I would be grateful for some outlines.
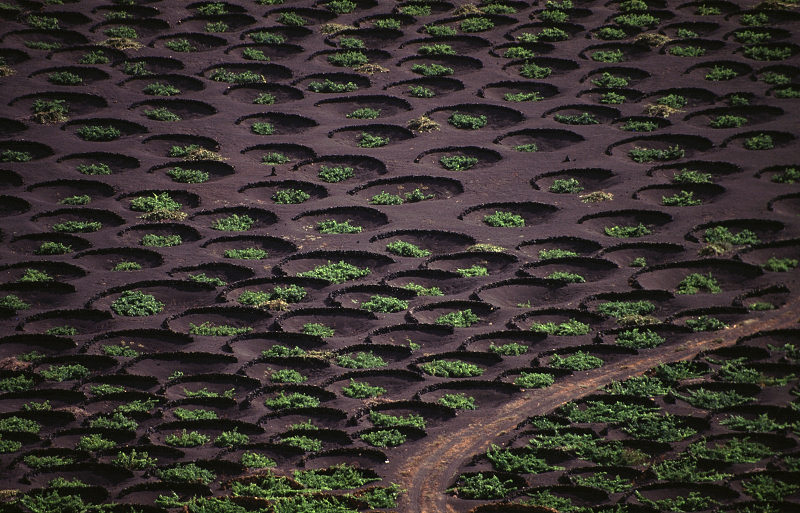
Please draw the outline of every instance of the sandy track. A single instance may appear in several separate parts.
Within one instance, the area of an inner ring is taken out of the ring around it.
[[[449,430],[439,436],[427,438],[399,468],[400,483],[408,492],[403,498],[401,511],[420,513],[441,513],[455,511],[448,503],[449,494],[443,493],[451,484],[461,466],[476,454],[484,452],[497,437],[513,429],[530,416],[546,414],[564,403],[592,393],[611,382],[639,375],[658,364],[690,359],[703,351],[733,344],[740,338],[760,331],[785,328],[797,325],[800,300],[795,299],[773,315],[735,325],[723,331],[707,333],[680,345],[610,364],[596,370],[579,373],[564,379],[545,389],[528,390],[516,399],[498,407],[491,417],[487,417],[485,412],[476,414],[474,421],[457,430]]]

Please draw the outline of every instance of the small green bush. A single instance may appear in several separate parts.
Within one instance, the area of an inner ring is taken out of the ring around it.
[[[477,130],[487,125],[488,121],[487,117],[483,115],[476,116],[455,112],[448,118],[448,122],[453,126],[460,129],[471,130]]]
[[[743,144],[744,148],[750,150],[768,150],[774,148],[774,143],[772,138],[769,134],[760,134],[746,139]]]
[[[521,372],[519,376],[514,380],[514,384],[523,388],[545,388],[553,384],[555,380],[552,374],[535,372]]]
[[[308,277],[324,279],[336,284],[366,276],[371,273],[370,268],[361,268],[342,261],[336,263],[330,263],[318,266],[312,270],[303,272],[297,274],[298,277]]]
[[[672,46],[667,50],[670,55],[682,57],[698,57],[706,55],[706,49],[701,47],[695,46]]]
[[[452,312],[439,316],[435,321],[436,324],[446,325],[456,327],[469,327],[478,322],[481,319],[469,309]]]
[[[739,116],[731,115],[721,115],[716,117],[710,121],[709,126],[713,128],[737,128],[747,123],[747,118]]]
[[[363,302],[361,303],[360,308],[371,312],[392,313],[402,311],[408,309],[408,301],[402,300],[396,298],[377,295],[372,295],[369,301]]]
[[[386,393],[386,389],[379,386],[374,386],[364,382],[357,382],[351,378],[349,385],[342,388],[342,394],[349,398],[364,399],[381,396]]]
[[[685,156],[685,151],[680,146],[676,145],[666,149],[646,148],[636,147],[628,151],[628,156],[635,162],[640,163],[644,163],[656,161],[667,161],[682,158]]]
[[[473,410],[477,409],[474,397],[467,396],[462,393],[447,393],[437,400],[437,403],[450,408],[465,410]]]
[[[252,104],[263,105],[271,105],[276,103],[277,99],[275,96],[269,93],[259,93],[253,100]]]
[[[616,344],[620,346],[635,349],[654,348],[664,343],[665,339],[650,329],[644,329],[635,328],[618,333],[616,337]]]
[[[680,282],[676,288],[676,294],[691,295],[696,294],[703,290],[713,294],[719,293],[723,290],[719,286],[716,279],[711,274],[705,275],[697,273],[692,273],[687,276]]]
[[[557,354],[552,355],[549,361],[550,367],[579,371],[592,369],[601,367],[603,365],[604,361],[600,358],[583,351],[578,351],[565,357],[563,357]]]
[[[182,244],[182,237],[179,235],[169,235],[145,234],[140,241],[140,245],[148,247],[173,247]]]
[[[627,33],[623,30],[619,28],[613,27],[602,27],[595,32],[596,37],[603,40],[615,40],[624,39],[628,37]]]
[[[358,146],[362,148],[373,148],[385,146],[389,143],[389,138],[370,134],[366,132],[362,132],[358,142]]]
[[[193,463],[179,464],[169,468],[163,469],[157,472],[158,477],[164,481],[168,482],[183,483],[198,483],[207,485],[216,479],[216,475],[211,471],[202,468]]]
[[[600,122],[595,116],[588,112],[584,112],[578,115],[566,115],[558,114],[554,115],[554,120],[561,123],[573,125],[586,125],[599,124]]]
[[[629,79],[625,77],[619,77],[612,74],[608,72],[603,72],[599,78],[593,79],[592,78],[591,82],[594,86],[604,88],[618,88],[627,87],[629,84]]]
[[[478,264],[476,264],[468,268],[457,268],[456,271],[459,274],[464,277],[471,277],[488,276],[489,274],[487,268]]]
[[[146,294],[137,290],[129,290],[123,292],[115,301],[111,303],[111,309],[119,315],[133,317],[150,316],[161,312],[165,305],[150,294]]]
[[[348,355],[347,354],[339,355],[336,359],[336,364],[342,367],[353,369],[365,369],[385,367],[389,364],[379,356],[370,351],[368,352],[359,352]]]
[[[266,400],[265,405],[274,410],[279,410],[291,408],[302,408],[315,407],[319,406],[320,402],[316,397],[298,392],[294,392],[287,394],[282,390],[276,397]]]
[[[309,22],[299,15],[291,11],[281,12],[277,18],[277,22],[289,26],[304,26]]]
[[[625,102],[627,98],[623,95],[612,91],[604,94],[599,97],[599,102],[605,104],[621,104]]]
[[[282,44],[286,41],[285,37],[279,34],[272,33],[264,31],[259,31],[248,34],[251,39],[256,43],[263,44],[272,44],[270,45]]]
[[[238,73],[230,72],[221,67],[212,71],[209,77],[212,81],[240,84],[263,83],[267,81],[263,75],[248,70]]]
[[[303,190],[297,189],[290,188],[286,189],[280,189],[275,192],[271,198],[276,204],[298,204],[307,201],[311,196]]]
[[[486,31],[492,29],[495,25],[490,19],[481,17],[473,17],[465,19],[460,22],[459,27],[462,32],[471,33]]]
[[[707,316],[701,316],[695,319],[687,319],[685,324],[695,332],[714,331],[724,329],[728,327],[725,323],[713,317]]]
[[[421,285],[411,282],[401,286],[401,288],[414,291],[418,296],[443,296],[444,294],[440,288],[434,286],[432,287],[425,287]]]
[[[718,410],[735,406],[751,402],[754,398],[741,395],[734,390],[720,391],[714,391],[703,388],[688,390],[687,396],[678,396],[693,406],[703,409],[714,410]]]
[[[193,52],[197,51],[197,47],[191,44],[190,40],[184,39],[176,39],[174,40],[170,40],[165,43],[164,46],[169,49],[177,52],[186,53]]]
[[[173,433],[164,438],[167,445],[178,447],[196,447],[204,445],[210,441],[210,437],[195,431],[187,432],[185,428],[181,433]]]
[[[475,157],[471,157],[463,155],[448,155],[446,156],[442,156],[439,161],[442,166],[446,169],[454,171],[461,171],[469,169],[478,163],[479,159]]]
[[[67,115],[70,108],[65,100],[48,100],[36,99],[33,103],[31,108],[33,113],[33,119],[40,124],[50,124],[64,122],[69,119]]]
[[[76,74],[65,71],[60,72],[53,72],[48,75],[48,82],[58,85],[78,85],[83,83],[82,77]]]
[[[55,224],[52,227],[53,231],[63,233],[88,233],[98,231],[102,228],[102,223],[97,221],[68,221]]]
[[[377,430],[359,435],[362,440],[370,445],[377,447],[392,447],[400,445],[406,441],[406,436],[396,429],[390,429],[386,430]]]
[[[715,65],[711,70],[706,73],[705,79],[709,81],[725,81],[730,80],[737,77],[738,73],[733,69]]]
[[[435,63],[429,64],[414,64],[411,69],[412,72],[425,76],[442,76],[451,75],[455,72],[453,68]]]
[[[488,477],[481,474],[475,474],[471,476],[462,474],[454,487],[447,490],[456,494],[459,498],[468,499],[480,499],[485,500],[502,499],[517,488],[511,479],[502,481],[497,475],[492,475]]]
[[[266,250],[251,247],[251,248],[225,250],[223,255],[225,258],[229,258],[249,260],[258,260],[268,258],[268,253]]]
[[[253,227],[256,221],[247,215],[232,214],[230,216],[218,219],[211,225],[212,229],[220,231],[232,231],[237,232],[242,231],[246,231]]]
[[[596,51],[591,54],[591,59],[598,62],[606,62],[615,63],[625,61],[625,55],[621,50],[617,49],[615,50],[600,50]]]
[[[503,96],[505,101],[516,102],[537,102],[545,99],[537,92],[531,92],[529,93],[507,93]]]
[[[623,124],[620,128],[625,131],[640,132],[650,132],[655,130],[659,128],[659,125],[657,123],[650,121],[628,120]]]
[[[626,238],[639,237],[651,234],[651,230],[641,223],[635,226],[621,226],[617,225],[609,227],[604,227],[604,233],[610,237],[619,238]]]
[[[411,85],[409,88],[409,94],[414,97],[419,98],[431,98],[435,96],[435,92],[431,89],[423,86]]]
[[[552,69],[548,67],[538,65],[533,62],[525,62],[520,68],[519,73],[522,77],[532,79],[544,79],[548,77],[552,74]]]
[[[253,48],[245,48],[242,52],[242,57],[247,60],[266,61],[270,61],[270,58],[261,50]]]
[[[528,346],[515,342],[511,342],[513,343],[508,343],[498,346],[490,342],[489,351],[504,356],[518,356],[524,354],[528,351]]]
[[[327,61],[332,65],[340,67],[357,67],[369,62],[369,57],[360,51],[354,50],[348,50],[350,51],[339,52],[331,54],[327,57]]]
[[[322,93],[340,93],[356,91],[358,87],[355,83],[351,82],[341,83],[334,82],[326,78],[323,82],[318,82],[314,81],[308,84],[308,89],[313,92]]]
[[[78,137],[87,141],[100,141],[105,142],[114,140],[120,137],[122,134],[120,130],[112,126],[85,125],[79,128],[76,133],[77,133]]]
[[[543,249],[538,251],[538,256],[540,260],[544,260],[562,258],[573,257],[580,256],[577,252],[569,250],[557,249]]]
[[[565,271],[555,271],[544,277],[546,279],[551,280],[555,280],[560,281],[566,283],[585,283],[586,281],[583,276],[578,274]]]
[[[680,192],[668,197],[669,196],[662,196],[662,205],[667,206],[696,206],[702,204],[702,200],[694,197],[694,192],[682,190]]]
[[[435,37],[439,37],[452,36],[457,35],[457,31],[453,28],[448,26],[426,25],[425,30],[428,34]]]
[[[306,323],[303,327],[302,332],[303,334],[321,337],[331,337],[335,335],[335,331],[331,328],[322,324],[318,323]]]
[[[590,326],[574,319],[569,319],[568,321],[558,324],[554,322],[541,323],[535,322],[529,327],[531,331],[557,336],[575,336],[588,334],[590,330]]]
[[[570,178],[566,179],[556,179],[550,186],[548,190],[551,192],[561,194],[575,194],[584,190],[579,181],[575,178]]]
[[[153,120],[160,121],[169,122],[180,121],[182,118],[178,115],[172,112],[166,107],[161,107],[157,108],[145,110],[143,112],[146,117]]]
[[[418,258],[423,258],[431,255],[431,251],[419,248],[419,247],[411,243],[400,240],[396,240],[387,244],[386,248],[389,252],[400,256]]]
[[[771,177],[771,181],[775,183],[793,184],[794,183],[800,182],[800,169],[793,167],[786,167],[780,172],[775,174]]]
[[[490,215],[485,215],[483,218],[483,222],[488,225],[494,227],[525,227],[525,220],[522,216],[511,212],[499,211],[495,211],[495,213]]]
[[[241,456],[240,461],[242,465],[249,469],[256,469],[271,468],[277,466],[276,462],[270,458],[261,454],[249,451],[245,451]]]
[[[614,18],[614,21],[619,25],[625,27],[640,28],[651,27],[656,25],[660,22],[659,18],[648,13],[629,13],[627,14],[619,15]]]
[[[318,176],[321,180],[327,183],[337,183],[346,180],[355,176],[354,170],[351,167],[337,166],[332,167],[323,165],[320,169]]]
[[[191,184],[202,183],[208,181],[210,174],[207,172],[196,169],[186,169],[179,167],[175,167],[167,171],[167,175],[171,177],[174,182]]]
[[[346,115],[346,118],[351,119],[375,119],[379,117],[382,109],[376,109],[364,107],[365,108],[360,108]]]
[[[798,259],[788,258],[782,258],[770,257],[766,263],[762,265],[765,270],[773,272],[787,272],[798,267]]]
[[[236,327],[228,325],[215,325],[208,321],[206,321],[198,325],[191,323],[189,325],[189,334],[204,336],[234,336],[248,333],[254,330],[250,327]]]

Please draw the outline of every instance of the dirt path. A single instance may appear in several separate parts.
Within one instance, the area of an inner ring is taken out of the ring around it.
[[[705,333],[703,337],[691,340],[679,346],[654,353],[648,353],[573,377],[564,378],[549,388],[526,391],[521,397],[503,405],[489,418],[485,413],[476,419],[485,419],[480,422],[433,437],[415,451],[415,455],[407,460],[400,468],[401,484],[406,490],[402,511],[417,513],[443,513],[455,510],[447,504],[448,495],[443,492],[450,484],[461,466],[474,455],[485,451],[491,442],[501,435],[513,429],[528,417],[548,413],[564,403],[594,392],[599,388],[613,381],[626,379],[640,374],[661,363],[690,359],[702,351],[732,344],[739,338],[759,331],[797,326],[800,299],[795,299],[773,315],[735,325],[721,332]]]

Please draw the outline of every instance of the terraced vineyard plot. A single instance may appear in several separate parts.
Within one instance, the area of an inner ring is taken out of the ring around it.
[[[742,6],[723,2],[487,2],[477,3],[240,0],[232,2],[10,0],[1,4],[0,99],[6,107],[0,118],[0,473],[0,509],[22,513],[100,511],[138,512],[485,511],[542,506],[566,512],[667,511],[783,512],[797,507],[798,259],[800,252],[797,140],[800,14],[791,1]]]

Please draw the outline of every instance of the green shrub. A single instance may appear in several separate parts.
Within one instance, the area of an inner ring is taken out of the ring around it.
[[[711,70],[706,73],[705,79],[709,81],[725,81],[730,80],[738,76],[738,74],[735,70],[721,66],[715,65]]]
[[[121,413],[115,413],[109,416],[105,415],[101,415],[90,421],[89,425],[92,428],[96,428],[119,429],[129,431],[135,431],[139,424],[134,420],[127,417]]]
[[[769,135],[764,133],[745,139],[743,145],[745,149],[752,150],[768,150],[774,148],[774,143],[772,137]]]
[[[232,214],[230,216],[218,219],[211,225],[212,229],[220,231],[246,231],[253,227],[256,221],[247,215]]]
[[[366,46],[364,42],[360,39],[353,37],[341,37],[339,40],[339,47],[347,49],[364,49]]]
[[[197,409],[191,410],[179,407],[173,410],[172,412],[178,420],[214,420],[218,418],[217,412],[211,410]]]
[[[543,79],[548,77],[552,74],[552,69],[548,67],[538,65],[533,62],[525,62],[520,68],[519,73],[522,77],[532,79]]]
[[[342,388],[342,394],[349,398],[364,399],[381,396],[386,393],[386,389],[382,387],[370,385],[369,383],[363,382],[357,382],[351,378],[349,385]]]
[[[337,356],[336,363],[339,366],[352,369],[365,369],[385,367],[389,364],[379,356],[370,351],[368,352],[361,352],[353,353],[349,355],[345,354]]]
[[[776,89],[774,93],[775,97],[784,99],[789,98],[800,98],[800,90],[793,87],[785,87],[787,88]]]
[[[633,329],[624,331],[618,334],[616,338],[616,344],[620,346],[637,349],[648,348],[653,348],[658,346],[665,342],[665,339],[650,329],[646,329],[633,328]]]
[[[488,120],[485,115],[474,116],[457,112],[455,112],[448,118],[448,122],[453,126],[460,129],[471,130],[477,130],[486,126]]]
[[[514,59],[530,59],[536,56],[533,51],[520,46],[514,46],[512,47],[508,47],[503,54],[503,58]]]
[[[182,207],[181,203],[174,201],[166,191],[161,193],[155,193],[151,196],[142,196],[134,198],[130,202],[130,206],[131,210],[142,212],[167,211],[173,211],[181,209]]]
[[[111,141],[117,139],[122,135],[120,130],[112,126],[85,125],[79,128],[76,133],[80,138],[89,141]]]
[[[418,296],[443,296],[444,294],[440,288],[434,286],[432,287],[425,287],[421,285],[411,282],[401,286],[401,288],[414,291]]]
[[[626,420],[622,430],[635,438],[640,439],[658,442],[677,442],[696,434],[696,430],[688,426],[676,416],[667,413],[663,415],[651,414],[639,416],[635,416]]]
[[[137,357],[140,353],[134,349],[129,345],[103,345],[102,347],[103,353],[110,356],[121,357]]]
[[[371,273],[370,268],[361,268],[342,261],[336,263],[330,263],[318,266],[309,271],[302,272],[297,274],[298,277],[304,277],[321,278],[336,284],[366,276]]]
[[[232,430],[224,431],[214,440],[214,445],[221,447],[228,447],[230,448],[240,446],[249,443],[249,436],[238,432],[237,427]]]
[[[409,88],[409,94],[414,97],[421,98],[431,98],[435,96],[435,92],[431,89],[423,86],[410,85]]]
[[[579,181],[575,178],[569,178],[565,179],[556,179],[550,186],[548,190],[553,193],[566,194],[575,194],[584,190]]]
[[[174,182],[191,184],[207,182],[211,174],[207,172],[196,169],[186,169],[178,167],[173,167],[166,174],[171,177]]]
[[[360,51],[354,50],[349,50],[351,51],[339,52],[331,54],[327,57],[327,61],[334,66],[343,67],[356,67],[368,63],[369,59],[365,54]]]
[[[199,483],[207,485],[216,479],[216,475],[211,471],[202,468],[193,463],[179,464],[172,467],[160,470],[157,473],[158,477],[164,481],[168,482],[183,483]]]
[[[598,62],[608,62],[612,63],[621,62],[625,60],[625,55],[621,50],[618,49],[614,50],[600,50],[596,51],[591,54],[591,59]]]
[[[365,108],[360,108],[346,115],[346,118],[351,119],[375,119],[379,117],[382,109]]]
[[[173,247],[182,244],[182,237],[179,235],[165,235],[165,236],[154,234],[145,234],[140,241],[140,245],[148,247]]]
[[[636,147],[628,151],[628,156],[635,162],[640,163],[644,163],[656,161],[667,161],[682,158],[685,156],[685,151],[680,146],[676,145],[666,149],[646,148]]]
[[[593,79],[592,78],[591,82],[594,86],[604,88],[618,88],[627,87],[629,84],[629,79],[625,77],[618,77],[608,72],[603,72],[599,78]]]
[[[235,394],[235,388],[228,389],[221,393],[210,391],[205,387],[195,391],[189,390],[184,387],[183,390],[184,395],[188,398],[218,398],[222,397],[224,398],[233,399]],[[176,379],[184,374],[180,371],[176,371],[168,380]]]
[[[142,111],[146,117],[153,120],[169,122],[180,121],[182,118],[165,107],[155,108]]]
[[[457,268],[456,271],[459,274],[464,277],[470,277],[489,276],[488,269],[478,264],[476,264],[468,268]]]
[[[605,104],[621,104],[625,102],[627,98],[623,95],[612,91],[604,94],[599,97],[599,102]]]
[[[573,319],[569,319],[568,321],[558,324],[554,322],[541,323],[535,322],[529,327],[531,331],[557,336],[571,336],[584,335],[589,333],[590,329],[589,325]]]
[[[578,274],[565,271],[555,271],[544,277],[546,279],[551,280],[555,280],[560,281],[566,283],[585,283],[586,281],[584,277]]]
[[[477,315],[473,313],[471,309],[467,309],[460,311],[456,311],[441,315],[435,321],[436,324],[446,325],[456,327],[469,327],[478,322],[480,319]]]
[[[119,315],[137,317],[154,315],[161,312],[165,305],[150,294],[146,294],[137,290],[129,290],[122,293],[115,301],[111,303],[111,309]]]
[[[703,290],[713,294],[719,293],[723,290],[719,286],[716,279],[711,274],[705,275],[697,273],[692,273],[687,276],[680,282],[676,288],[676,293],[678,294],[691,295],[696,294]]]
[[[667,206],[696,206],[702,204],[702,200],[694,197],[694,192],[682,190],[680,192],[668,197],[666,196],[662,196],[662,205]]]
[[[58,202],[59,204],[76,206],[77,205],[85,205],[91,203],[91,197],[88,195],[76,195],[64,198]]]
[[[78,85],[83,83],[82,77],[76,74],[66,71],[59,72],[53,72],[48,75],[48,82],[58,85]]]
[[[503,96],[505,101],[518,102],[537,102],[545,99],[537,92],[531,92],[529,93],[507,93]]]
[[[624,39],[628,37],[627,33],[623,30],[619,28],[613,27],[602,27],[595,32],[596,37],[603,40],[615,40]]]
[[[310,199],[311,195],[300,189],[287,188],[289,189],[278,189],[273,195],[271,199],[278,204],[298,204]]]
[[[402,433],[396,429],[389,429],[387,430],[378,430],[361,434],[360,437],[362,440],[370,445],[377,447],[392,447],[400,445],[406,441],[407,437]]]
[[[770,257],[766,263],[762,265],[765,270],[773,272],[787,272],[798,267],[798,259],[788,258],[782,258]]]
[[[502,482],[496,474],[489,477],[479,474],[475,474],[471,476],[462,474],[454,487],[447,490],[456,494],[459,498],[470,499],[481,499],[485,500],[496,499],[502,499],[517,488],[510,479]]]
[[[428,250],[419,248],[419,247],[411,243],[400,240],[396,240],[387,244],[386,249],[391,253],[401,256],[407,257],[422,258],[430,256],[431,252]]]
[[[277,99],[275,96],[269,93],[259,93],[253,100],[252,104],[263,105],[271,105],[276,103]]]
[[[269,457],[251,451],[247,451],[241,454],[240,463],[249,469],[256,469],[271,468],[277,466],[277,463]]]
[[[640,397],[647,397],[662,396],[672,392],[672,387],[664,383],[661,379],[648,376],[637,376],[621,382],[615,381],[609,384],[605,389],[606,392],[617,395],[628,395]]]
[[[645,121],[629,120],[619,128],[626,131],[641,132],[648,132],[653,131],[659,128],[657,123],[649,121]]]
[[[187,432],[185,428],[181,433],[173,433],[164,438],[167,445],[178,447],[196,447],[204,445],[210,441],[210,437],[195,431]]]
[[[504,356],[518,356],[524,354],[528,351],[528,346],[515,342],[503,344],[499,346],[496,345],[492,342],[489,347],[489,351]]]
[[[446,156],[442,156],[439,161],[442,166],[446,169],[454,171],[461,171],[469,169],[478,163],[479,159],[475,157],[471,157],[463,155],[448,155]]]
[[[358,146],[362,148],[373,148],[385,146],[389,143],[389,138],[370,134],[366,132],[362,132],[358,142]]]
[[[546,388],[554,383],[555,379],[552,374],[535,372],[521,372],[519,376],[514,380],[514,384],[523,388]]]
[[[435,63],[429,64],[414,64],[411,69],[412,72],[425,76],[442,76],[451,75],[455,72],[453,68]]]
[[[52,281],[53,279],[50,275],[45,272],[30,268],[25,270],[25,271],[22,277],[17,281],[22,282],[41,282]]]
[[[626,27],[642,28],[655,26],[660,22],[659,18],[648,13],[629,13],[627,14],[619,15],[614,18],[614,21],[619,25]]]
[[[272,135],[274,132],[274,127],[271,123],[265,122],[255,122],[251,127],[251,132],[258,135]]]
[[[743,55],[749,58],[760,61],[775,61],[788,59],[792,57],[792,51],[791,47],[771,47],[754,45],[756,46],[749,46],[744,48]]]
[[[601,122],[595,118],[590,112],[584,112],[578,115],[566,115],[558,114],[554,115],[554,120],[561,123],[573,125],[587,125],[598,124]]]
[[[244,334],[253,331],[253,328],[249,327],[236,327],[228,325],[215,325],[208,321],[206,321],[198,325],[191,323],[189,325],[189,334],[204,336],[234,336]]]
[[[549,361],[549,365],[554,368],[558,368],[579,371],[592,369],[601,367],[604,362],[602,359],[583,351],[578,351],[565,357],[563,357],[557,354],[552,355]]]
[[[306,323],[303,327],[302,332],[303,334],[321,337],[330,337],[335,335],[335,331],[331,328],[319,323]]]
[[[224,255],[225,258],[229,258],[249,260],[258,260],[268,258],[268,252],[264,249],[250,247],[252,248],[225,250]]]
[[[486,31],[494,28],[494,23],[490,19],[481,17],[473,17],[464,19],[460,22],[459,27],[462,32],[470,33]]]
[[[392,313],[402,311],[408,309],[408,301],[401,300],[396,298],[377,295],[372,295],[369,301],[362,302],[360,306],[363,309],[371,312]]]
[[[687,395],[679,397],[695,407],[711,410],[718,410],[751,402],[754,398],[743,396],[732,390],[724,391],[714,391],[703,388],[698,389],[690,390]]]
[[[382,413],[378,411],[371,410],[369,414],[369,419],[372,424],[377,427],[404,427],[409,426],[424,430],[426,427],[426,423],[424,418],[417,414],[411,413],[406,416],[396,416]]]
[[[706,55],[706,49],[701,47],[693,46],[671,46],[668,50],[668,54],[681,57],[698,57]]]
[[[264,31],[259,31],[248,34],[251,39],[256,43],[263,44],[269,44],[273,45],[285,43],[286,40],[284,36],[277,34]]]
[[[242,52],[242,57],[247,60],[268,61],[271,59],[261,50],[253,48],[245,48]]]
[[[291,11],[281,12],[277,18],[277,22],[289,26],[304,26],[309,22],[299,15]]]
[[[473,377],[483,375],[484,369],[474,364],[458,360],[451,361],[449,360],[433,360],[419,365],[420,369],[424,372],[430,375],[440,377]]]
[[[775,174],[771,177],[771,181],[775,183],[793,184],[794,183],[800,182],[800,169],[793,167],[786,167],[780,172]]]
[[[791,495],[800,489],[800,485],[795,483],[789,483],[775,479],[770,476],[762,474],[758,474],[741,484],[746,494],[758,501],[782,501],[786,496]]]
[[[714,331],[724,329],[728,327],[725,323],[713,317],[703,315],[695,319],[687,319],[685,324],[695,332]]]
[[[189,40],[185,39],[176,39],[167,41],[164,45],[167,48],[174,51],[184,53],[194,52],[198,50]]]
[[[17,376],[11,376],[6,378],[0,379],[0,391],[5,392],[17,392],[31,389],[34,385],[34,381],[24,375],[19,375]]]
[[[139,36],[135,29],[132,27],[122,25],[124,26],[119,26],[110,28],[103,31],[105,35],[111,38],[130,39],[137,39]]]
[[[726,440],[720,441],[709,447],[704,439],[690,445],[687,450],[690,455],[699,458],[723,461],[729,463],[756,463],[766,457],[774,455],[774,451],[765,445],[758,442],[753,442],[746,438],[741,439],[736,437]]]
[[[276,397],[266,400],[265,405],[274,410],[280,410],[290,408],[300,408],[317,407],[320,403],[319,399],[310,395],[297,392],[294,392],[287,394],[282,390]]]
[[[431,15],[431,8],[429,5],[421,4],[410,4],[399,8],[399,12],[412,16],[426,16]]]
[[[281,438],[280,442],[294,447],[297,447],[305,451],[314,452],[321,450],[323,448],[323,444],[321,440],[303,435],[295,435],[293,436],[285,437]]]
[[[450,408],[465,410],[473,410],[477,409],[474,397],[469,397],[462,393],[447,393],[437,400],[437,403]]]
[[[65,100],[48,100],[36,99],[32,105],[33,119],[37,122],[43,124],[50,124],[64,122],[69,119],[67,115],[70,108]]]
[[[212,71],[208,78],[214,81],[238,84],[263,83],[267,81],[263,75],[248,70],[238,73],[230,72],[221,67]]]
[[[651,230],[641,223],[635,226],[621,226],[617,225],[604,228],[604,233],[610,237],[621,238],[639,237],[651,234]]]
[[[339,166],[331,167],[323,165],[320,169],[318,176],[321,180],[327,183],[337,183],[353,177],[355,176],[353,168],[349,167]]]
[[[288,163],[292,159],[279,152],[271,152],[262,156],[261,161],[263,164],[267,164],[278,165]]]
[[[747,118],[739,116],[731,115],[720,115],[710,121],[709,126],[713,128],[737,128],[747,123]]]
[[[485,215],[483,218],[483,222],[488,225],[494,227],[525,227],[525,221],[523,217],[517,214],[511,212],[499,211],[495,211],[495,213],[490,215]]]
[[[334,82],[326,78],[323,82],[316,82],[316,81],[309,83],[308,88],[311,92],[324,93],[338,93],[351,92],[357,90],[358,86],[352,82],[340,83]]]
[[[437,43],[438,44],[422,45],[418,48],[417,52],[422,55],[456,55],[456,52],[449,44]]]
[[[448,26],[426,25],[424,28],[427,33],[432,36],[437,37],[453,36],[457,34],[457,31],[453,28]]]
[[[122,393],[127,390],[123,387],[119,386],[115,386],[107,384],[102,384],[100,385],[96,385],[91,387],[91,393],[98,396],[111,395],[111,394]]]
[[[88,233],[97,231],[102,228],[102,223],[97,221],[68,221],[55,224],[52,227],[53,231],[61,233]]]

